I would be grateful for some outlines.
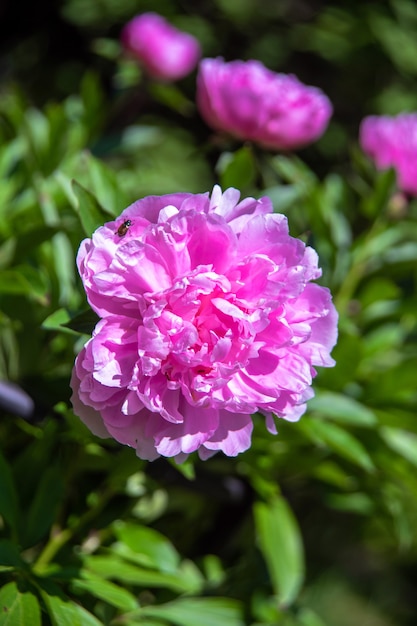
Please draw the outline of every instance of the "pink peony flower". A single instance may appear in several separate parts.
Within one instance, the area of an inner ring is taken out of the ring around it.
[[[360,143],[363,150],[375,163],[376,167],[381,170],[392,167],[396,170],[398,186],[401,190],[417,197],[417,113],[402,113],[395,117],[383,116],[369,116],[362,121],[360,128]]]
[[[251,140],[267,148],[275,150],[292,150],[306,145],[316,140],[324,133],[332,112],[332,104],[319,88],[305,86],[295,76],[275,73],[269,70],[259,61],[235,61],[227,63],[220,58],[203,60],[200,64],[197,80],[197,102],[200,112],[207,123],[216,130],[224,131],[243,140]]]
[[[217,185],[211,196],[182,193],[142,198],[127,208],[116,221],[105,224],[81,244],[76,261],[90,304],[101,318],[91,338],[76,359],[72,377],[74,411],[96,435],[110,437],[135,448],[140,458],[152,460],[161,455],[181,460],[196,449],[204,460],[219,450],[232,457],[250,447],[252,426],[251,414],[259,410],[266,416],[267,429],[276,434],[273,414],[287,420],[298,420],[306,408],[306,401],[313,396],[311,385],[317,366],[334,366],[330,353],[337,337],[337,315],[328,289],[310,282],[320,276],[316,251],[289,235],[286,216],[273,213],[269,198],[239,200],[239,192],[232,188],[222,193]]]
[[[151,77],[169,81],[173,81],[184,77],[194,69],[200,59],[201,51],[198,41],[191,35],[177,29],[158,14],[150,12],[135,17],[127,23],[122,32],[122,43],[125,49],[140,61]]]

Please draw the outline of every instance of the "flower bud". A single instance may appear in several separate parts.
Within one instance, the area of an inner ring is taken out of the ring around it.
[[[181,31],[170,24],[160,15],[151,12],[135,16],[124,28],[122,34],[122,43],[126,51],[139,60],[143,67],[151,77],[168,81],[174,81],[184,77],[194,69],[201,55],[200,45],[192,35]]]

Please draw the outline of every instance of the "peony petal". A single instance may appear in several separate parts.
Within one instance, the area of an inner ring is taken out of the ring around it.
[[[204,442],[204,447],[210,450],[221,450],[228,456],[235,456],[249,448],[251,443],[251,437],[253,426],[251,416],[246,414],[230,413],[227,411],[221,411],[219,417],[219,426],[209,440]]]

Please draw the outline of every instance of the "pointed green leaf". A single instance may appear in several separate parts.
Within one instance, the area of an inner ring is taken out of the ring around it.
[[[91,572],[105,579],[112,579],[124,584],[131,584],[141,586],[170,589],[179,593],[191,592],[195,593],[200,590],[204,582],[202,575],[196,567],[194,571],[190,571],[185,567],[181,567],[174,573],[165,573],[145,568],[135,564],[127,562],[121,558],[114,556],[90,556],[85,559],[85,566]]]
[[[94,195],[75,180],[72,180],[72,187],[78,201],[78,207],[77,211],[79,215],[82,226],[87,236],[90,237],[94,231],[106,221],[108,221],[108,217]]]
[[[367,197],[363,203],[363,210],[366,215],[371,218],[381,214],[384,209],[385,208],[392,193],[396,178],[394,169],[391,168],[385,171],[377,173],[375,183],[373,187],[373,193]]]
[[[188,99],[184,94],[182,90],[178,88],[175,84],[169,83],[155,82],[150,85],[150,92],[155,100],[179,113],[183,115],[188,115],[192,114],[195,106],[193,102]]]
[[[31,592],[20,587],[18,583],[14,582],[10,582],[0,589],[0,622],[1,626],[41,626],[41,614],[39,604],[35,595]]]
[[[284,213],[298,203],[299,203],[305,194],[305,189],[302,185],[288,184],[286,185],[278,185],[265,189],[263,195],[268,196],[271,200],[274,206],[274,210],[280,213]]]
[[[124,190],[119,188],[116,175],[113,170],[108,167],[104,162],[96,158],[92,154],[87,154],[87,167],[92,189],[99,205],[105,213],[106,217],[105,221],[109,221],[109,216],[116,217],[120,214],[127,205],[128,201],[124,194]]]
[[[387,445],[393,450],[402,456],[415,466],[417,466],[417,434],[409,431],[399,429],[397,428],[385,427],[381,429],[381,434]]]
[[[16,246],[14,252],[14,263],[20,262],[22,258],[27,258],[29,252],[44,242],[49,240],[57,233],[57,227],[51,226],[44,224],[34,227],[33,223],[31,228],[24,232],[19,234],[16,238]]]
[[[343,511],[347,511],[362,515],[370,515],[374,509],[374,504],[371,498],[364,493],[356,492],[357,493],[337,494],[330,494],[326,499],[327,503],[334,508]]]
[[[87,592],[99,599],[104,601],[125,612],[129,611],[133,611],[138,608],[138,603],[134,595],[123,588],[98,576],[91,574],[84,569],[83,574],[85,578],[72,581],[72,588],[76,591],[82,591]]]
[[[138,614],[138,623],[142,623],[142,615],[146,617],[154,617],[167,620],[169,624],[173,624],[177,626],[243,626],[242,610],[238,602],[230,599],[222,598],[180,598],[178,600],[158,606],[151,606],[143,607]]]
[[[94,615],[78,604],[74,603],[73,605],[73,610],[74,620],[78,620],[81,626],[103,626],[102,622],[97,619]]]
[[[342,428],[328,421],[325,422],[319,419],[311,419],[305,417],[299,422],[298,427],[306,436],[317,444],[327,446],[344,458],[370,472],[374,470],[374,465],[371,458],[366,450],[359,440],[351,434]]]
[[[42,323],[41,327],[44,329],[64,332],[73,335],[78,333],[65,325],[71,322],[71,318],[67,310],[63,308],[56,311],[47,317]]]
[[[51,466],[47,468],[42,474],[38,483],[36,492],[29,508],[25,522],[25,530],[22,542],[25,547],[31,546],[38,542],[49,530],[56,516],[56,513],[63,496],[64,490],[64,486],[62,476],[59,468]]]
[[[91,309],[82,312],[73,317],[67,322],[63,324],[64,327],[70,329],[79,333],[91,335],[99,319],[98,315]]]
[[[120,522],[115,525],[115,533],[120,542],[128,547],[132,553],[136,558],[137,562],[145,566],[154,568],[162,572],[171,573],[176,572],[180,562],[179,555],[169,540],[161,534],[155,530],[138,524],[127,524]]]
[[[301,183],[307,187],[309,187],[315,183],[317,179],[316,176],[302,160],[293,155],[290,156],[278,155],[272,157],[269,161],[271,165],[283,179],[285,181],[292,184],[293,183],[297,184]]]
[[[290,606],[296,599],[303,583],[304,577],[304,559],[302,538],[295,518],[285,499],[281,497],[276,497],[269,503],[257,502],[254,507],[255,522],[258,538],[259,546],[268,567],[272,585],[282,607]]]
[[[40,587],[42,596],[53,626],[102,626],[102,623],[98,620],[90,613],[77,604],[68,599],[58,586],[50,580],[45,579],[43,580],[38,580]]]
[[[32,287],[25,277],[23,276],[21,272],[14,270],[0,270],[0,293],[11,294],[15,294],[30,295],[32,291]]]
[[[316,390],[316,396],[309,401],[308,406],[310,411],[316,411],[325,417],[328,417],[340,422],[358,426],[371,427],[377,423],[377,419],[374,413],[367,407],[354,399],[340,393],[320,391]]]
[[[224,158],[219,161],[218,168],[220,171],[220,182],[223,189],[234,187],[238,189],[243,189],[249,187],[255,181],[256,171],[252,150],[248,146],[244,146],[231,155],[223,155],[223,157],[227,156],[229,158]]]
[[[297,614],[298,626],[326,626],[326,625],[321,618],[315,612],[308,608],[304,608]]]

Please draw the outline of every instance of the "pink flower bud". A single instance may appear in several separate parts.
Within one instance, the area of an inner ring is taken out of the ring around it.
[[[191,35],[177,29],[166,21],[162,16],[150,12],[135,17],[124,27],[121,39],[125,50],[138,59],[151,77],[168,81],[174,81],[187,75],[195,68],[201,55],[201,50],[198,41]]]
[[[240,139],[253,141],[267,148],[275,150],[292,150],[308,144],[316,140],[324,133],[332,112],[332,106],[326,95],[317,88],[304,85],[293,75],[278,74],[271,71],[258,61],[235,61],[227,63],[220,58],[203,60],[200,64],[197,82],[197,102],[201,113],[206,122],[216,130],[224,131]]]
[[[385,116],[369,116],[362,121],[360,128],[360,143],[363,150],[374,162],[378,170],[383,170],[392,167],[396,171],[398,187],[403,191],[417,197],[417,113],[402,113],[395,117]]]

